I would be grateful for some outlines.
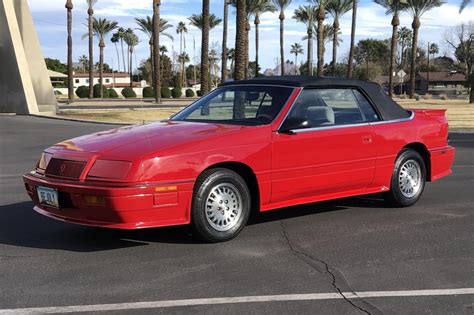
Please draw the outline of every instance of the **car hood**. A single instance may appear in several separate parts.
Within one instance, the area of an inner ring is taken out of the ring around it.
[[[255,127],[247,126],[224,124],[169,121],[164,121],[140,125],[136,125],[113,129],[79,137],[56,144],[48,150],[60,155],[81,155],[81,151],[85,155],[106,155],[124,159],[133,159],[149,153],[152,151],[158,151],[182,145],[190,142],[203,140],[221,135],[237,132]]]

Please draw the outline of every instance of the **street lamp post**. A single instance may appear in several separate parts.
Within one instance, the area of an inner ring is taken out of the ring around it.
[[[68,59],[67,63],[68,71],[68,102],[73,104],[74,100],[73,71],[72,48],[73,43],[72,42],[72,13],[73,5],[72,0],[67,0],[65,7],[67,10],[67,31],[68,35],[67,39],[68,53]]]

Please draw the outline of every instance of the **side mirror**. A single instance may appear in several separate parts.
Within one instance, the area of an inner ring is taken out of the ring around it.
[[[309,127],[309,123],[305,118],[299,117],[288,117],[284,122],[279,130],[280,133],[289,134],[294,134],[293,130],[298,129],[302,129],[307,128]]]

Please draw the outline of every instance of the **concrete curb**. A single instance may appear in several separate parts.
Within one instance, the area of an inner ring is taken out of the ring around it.
[[[122,126],[127,126],[132,125],[134,124],[126,123],[120,123],[102,122],[93,120],[77,119],[71,118],[67,118],[55,116],[46,116],[34,114],[30,114],[29,116],[41,118],[42,118],[65,121],[78,122],[84,123],[99,124],[105,125]]]

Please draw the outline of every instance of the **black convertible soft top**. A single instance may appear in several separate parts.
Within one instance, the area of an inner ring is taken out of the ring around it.
[[[245,80],[226,82],[220,86],[238,85],[261,84],[276,85],[292,87],[315,88],[319,88],[323,87],[327,88],[336,87],[348,87],[355,88],[362,92],[371,102],[375,106],[382,117],[383,120],[391,120],[407,118],[410,116],[410,113],[404,109],[387,95],[379,84],[373,82],[340,78],[305,76],[276,76],[272,77],[263,77]]]

